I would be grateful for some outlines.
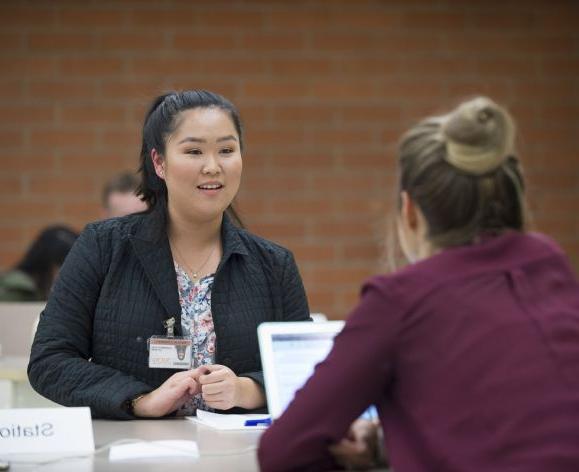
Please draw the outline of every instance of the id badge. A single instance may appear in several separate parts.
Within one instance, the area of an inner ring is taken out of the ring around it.
[[[192,340],[187,338],[181,337],[152,336],[148,341],[149,347],[149,368],[182,369],[190,369],[192,360]]]

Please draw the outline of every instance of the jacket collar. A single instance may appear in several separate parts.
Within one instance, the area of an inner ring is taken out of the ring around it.
[[[166,230],[166,219],[164,211],[158,206],[138,219],[140,223],[135,227],[133,233],[129,235],[133,248],[158,298],[165,309],[165,313],[159,314],[163,321],[174,316],[176,322],[176,334],[180,334],[180,316],[181,310],[179,302],[178,290],[173,261]]]
[[[131,237],[152,243],[158,243],[163,241],[167,237],[166,224],[167,226],[166,210],[161,204],[157,204],[153,209],[142,214],[142,217],[137,225],[133,229]]]
[[[221,233],[223,252],[222,258],[219,265],[219,268],[224,265],[226,261],[230,258],[232,254],[238,254],[246,256],[250,254],[240,235],[241,230],[233,224],[230,217],[224,212],[222,222]]]
[[[167,222],[166,209],[159,204],[148,213],[144,213],[140,224],[134,230],[132,235],[134,238],[152,243],[160,243],[167,239]],[[222,261],[229,257],[230,255],[235,253],[248,256],[249,252],[240,235],[240,229],[233,223],[228,215],[224,212],[222,223],[221,232],[223,251],[223,256]]]
[[[142,266],[166,312],[162,314],[164,319],[175,317],[176,321],[176,334],[180,334],[180,318],[181,308],[179,303],[178,290],[173,260],[167,233],[167,220],[165,208],[157,204],[154,209],[147,213],[140,219],[140,223],[129,236],[136,255]],[[240,235],[241,230],[234,225],[228,216],[224,213],[221,230],[223,253],[218,270],[230,259],[233,254],[248,255],[249,252]]]

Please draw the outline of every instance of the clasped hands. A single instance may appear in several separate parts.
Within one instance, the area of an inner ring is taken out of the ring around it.
[[[202,366],[192,370],[177,372],[164,382],[161,386],[140,398],[134,405],[134,415],[141,417],[162,417],[178,409],[194,395],[201,394],[205,403],[209,407],[221,410],[226,410],[237,406],[245,408],[257,408],[263,405],[265,401],[261,388],[252,380],[246,377],[239,377],[229,368],[222,365],[215,364]]]

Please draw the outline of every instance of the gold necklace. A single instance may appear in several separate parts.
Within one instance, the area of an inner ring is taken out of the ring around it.
[[[172,244],[179,257],[183,263],[186,269],[192,274],[192,278],[193,282],[197,281],[199,277],[199,273],[205,266],[215,251],[216,247],[215,244],[208,256],[200,267],[194,272],[187,263],[185,259],[180,252],[175,243]]]

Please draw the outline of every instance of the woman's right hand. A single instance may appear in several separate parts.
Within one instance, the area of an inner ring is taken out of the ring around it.
[[[133,412],[136,417],[162,417],[176,410],[180,407],[194,395],[201,392],[200,384],[196,380],[191,370],[176,373],[164,382],[161,386],[149,393],[144,395],[135,402]]]

